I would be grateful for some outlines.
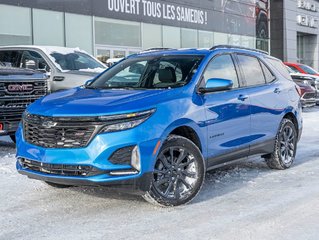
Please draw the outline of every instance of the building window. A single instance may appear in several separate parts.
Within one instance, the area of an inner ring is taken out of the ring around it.
[[[45,45],[52,45],[63,46],[65,45],[64,32],[64,14],[61,12],[49,11],[47,10],[33,9],[33,24],[34,40],[34,44]]]
[[[198,46],[198,31],[193,29],[188,29],[182,28],[181,31],[181,47],[184,48],[197,48]]]
[[[163,26],[163,47],[174,48],[180,48],[181,46],[181,33],[180,28],[168,26]]]
[[[215,32],[214,35],[214,45],[219,45],[228,44],[228,38],[227,34],[223,33]]]
[[[162,47],[162,27],[161,25],[149,24],[143,23],[142,28],[142,40],[143,44],[142,48],[145,50],[146,49],[160,47]]]
[[[32,44],[31,21],[31,8],[18,7],[5,5],[0,4],[0,45],[28,44]]]
[[[66,13],[65,16],[65,22],[66,42],[66,46],[69,47],[78,47],[81,49],[86,51],[91,54],[93,53],[93,37],[92,22],[92,18],[91,16],[87,16],[75,14]]]
[[[213,47],[214,43],[214,34],[212,32],[204,31],[200,31],[199,29],[198,33],[199,37],[198,36],[199,42],[199,47],[202,48],[209,48]]]
[[[95,44],[104,45],[122,46],[141,47],[141,30],[140,23],[117,20],[106,19],[102,18],[95,18]]]

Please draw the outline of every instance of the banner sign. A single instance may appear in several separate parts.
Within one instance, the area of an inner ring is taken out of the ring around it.
[[[268,16],[268,9],[259,9],[261,6],[268,5],[268,0],[179,0],[27,0],[0,0],[0,3],[28,7],[81,14],[116,19],[165,25],[172,26],[189,28],[243,35],[256,36],[256,30],[258,33],[258,24],[260,12],[265,12]]]

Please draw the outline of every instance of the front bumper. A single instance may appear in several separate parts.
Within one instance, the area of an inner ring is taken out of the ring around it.
[[[83,148],[76,148],[72,149],[66,148],[62,149],[44,148],[30,144],[24,140],[21,125],[16,133],[17,143],[17,159],[22,158],[48,165],[53,165],[66,166],[77,165],[90,166],[99,171],[99,174],[91,176],[68,176],[42,171],[35,171],[29,168],[22,166],[18,160],[16,166],[18,172],[31,178],[49,182],[67,185],[74,185],[78,186],[82,185],[99,186],[112,186],[127,189],[131,189],[135,191],[147,191],[150,186],[154,163],[156,156],[154,149],[160,138],[154,138],[155,134],[150,130],[148,131],[145,127],[139,126],[133,129],[123,131],[97,135],[92,140],[89,145]],[[118,149],[134,145],[139,146],[141,169],[135,173],[125,174],[132,170],[132,166],[128,164],[114,164],[109,160],[113,153]]]
[[[14,134],[18,127],[19,123],[19,121],[11,121],[13,122],[5,121],[1,121],[0,119],[0,124],[2,125],[2,129],[0,131],[0,136],[9,135],[14,135]]]
[[[131,177],[127,177],[116,179],[112,179],[106,180],[102,178],[96,178],[64,177],[46,174],[41,173],[23,169],[21,165],[17,161],[16,166],[19,173],[23,175],[28,176],[29,178],[63,185],[78,186],[107,186],[122,189],[128,191],[132,191],[137,193],[140,192],[144,192],[149,190],[152,177],[152,173],[145,173],[133,178]]]

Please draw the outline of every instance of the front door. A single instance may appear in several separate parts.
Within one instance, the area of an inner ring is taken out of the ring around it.
[[[230,54],[225,54],[214,57],[208,65],[203,75],[205,81],[212,78],[225,79],[233,81],[233,89],[226,91],[203,94],[203,101],[205,106],[207,122],[206,120],[208,135],[208,153],[207,155],[209,159],[208,163],[208,167],[218,164],[225,161],[229,161],[238,158],[247,156],[249,151],[250,123],[250,101],[244,89],[240,88],[239,80],[236,67],[234,63],[233,58]]]

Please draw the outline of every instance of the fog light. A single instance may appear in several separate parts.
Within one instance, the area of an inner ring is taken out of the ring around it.
[[[138,146],[135,146],[132,151],[131,159],[131,163],[132,167],[133,167],[137,170],[139,171],[141,170],[140,155]]]

